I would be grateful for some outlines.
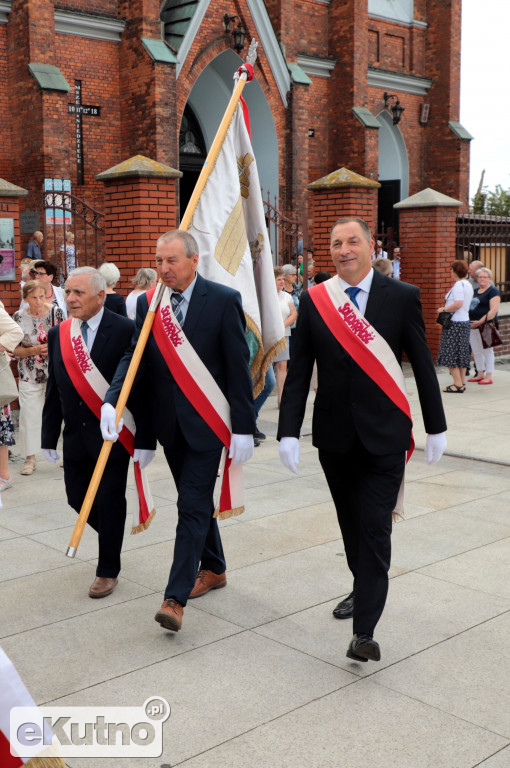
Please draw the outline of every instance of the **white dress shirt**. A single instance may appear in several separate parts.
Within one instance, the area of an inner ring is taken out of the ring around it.
[[[86,321],[88,325],[87,334],[87,347],[90,354],[92,348],[97,332],[98,327],[102,319],[104,312],[104,307],[101,307],[98,313]],[[84,320],[80,322],[83,324]]]
[[[339,277],[342,289],[345,293],[346,288],[357,287],[361,289],[356,298],[359,307],[359,311],[364,315],[366,310],[369,292],[371,288],[373,278],[374,270],[370,269],[369,273],[356,286],[352,286],[340,278]]]

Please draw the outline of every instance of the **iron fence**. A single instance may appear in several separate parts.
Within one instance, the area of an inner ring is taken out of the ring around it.
[[[458,214],[457,219],[456,258],[465,260],[469,263],[476,259],[492,270],[494,283],[501,293],[502,301],[510,301],[510,218],[490,215],[468,214]]]

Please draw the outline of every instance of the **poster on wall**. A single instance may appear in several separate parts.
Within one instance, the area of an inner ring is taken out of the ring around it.
[[[64,210],[60,207],[63,202],[63,196],[58,194],[57,195],[47,194],[46,197],[46,212],[46,224],[60,225],[64,225]],[[50,179],[48,178],[44,180],[45,192],[71,192],[71,181],[68,179]],[[72,215],[69,210],[65,210],[65,222],[66,226],[71,225],[72,221]]]
[[[15,280],[16,276],[15,271],[14,227],[14,219],[10,218],[0,218],[0,280],[7,281]]]

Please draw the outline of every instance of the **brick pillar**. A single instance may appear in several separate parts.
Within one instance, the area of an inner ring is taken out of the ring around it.
[[[318,270],[331,271],[330,240],[330,233],[331,227],[338,218],[345,216],[353,216],[365,219],[372,232],[376,232],[379,182],[361,176],[345,168],[342,168],[308,185],[307,189],[313,193],[311,202],[312,218],[312,227],[311,240],[313,241],[314,257]]]
[[[121,273],[120,290],[126,293],[130,288],[130,280],[141,267],[154,267],[155,243],[159,236],[165,232],[178,227],[179,215],[177,180],[182,176],[181,172],[143,156],[137,155],[99,174],[96,178],[104,182],[105,238],[105,260],[115,262]]]
[[[450,273],[450,266],[456,258],[456,227],[457,215],[461,202],[428,188],[398,203],[394,207],[399,210],[399,222],[401,257],[401,280],[417,285],[420,289],[428,342],[434,358],[438,350],[441,328],[436,322],[438,307],[444,306],[445,295],[453,283]]]
[[[0,219],[13,219],[14,230],[14,267],[18,268],[20,260],[24,255],[21,250],[19,215],[19,198],[28,194],[27,190],[10,183],[0,178]],[[4,275],[8,274],[8,268],[13,266],[7,263],[5,258],[0,267],[0,275],[1,299],[4,304],[6,310],[10,314],[19,308],[20,298],[20,294],[19,283],[20,275],[19,268],[13,279],[4,280]]]

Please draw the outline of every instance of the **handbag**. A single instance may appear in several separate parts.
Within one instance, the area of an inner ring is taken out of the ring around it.
[[[18,398],[18,391],[15,379],[12,372],[11,367],[10,360],[6,353],[2,352],[0,355],[0,407],[2,407],[9,404]]]
[[[489,321],[479,328],[483,348],[486,349],[502,345],[503,341],[498,329],[499,325],[497,321]]]
[[[444,311],[440,312],[439,311],[436,321],[439,324],[445,329],[449,328],[451,324],[451,320],[453,313],[451,312]]]

